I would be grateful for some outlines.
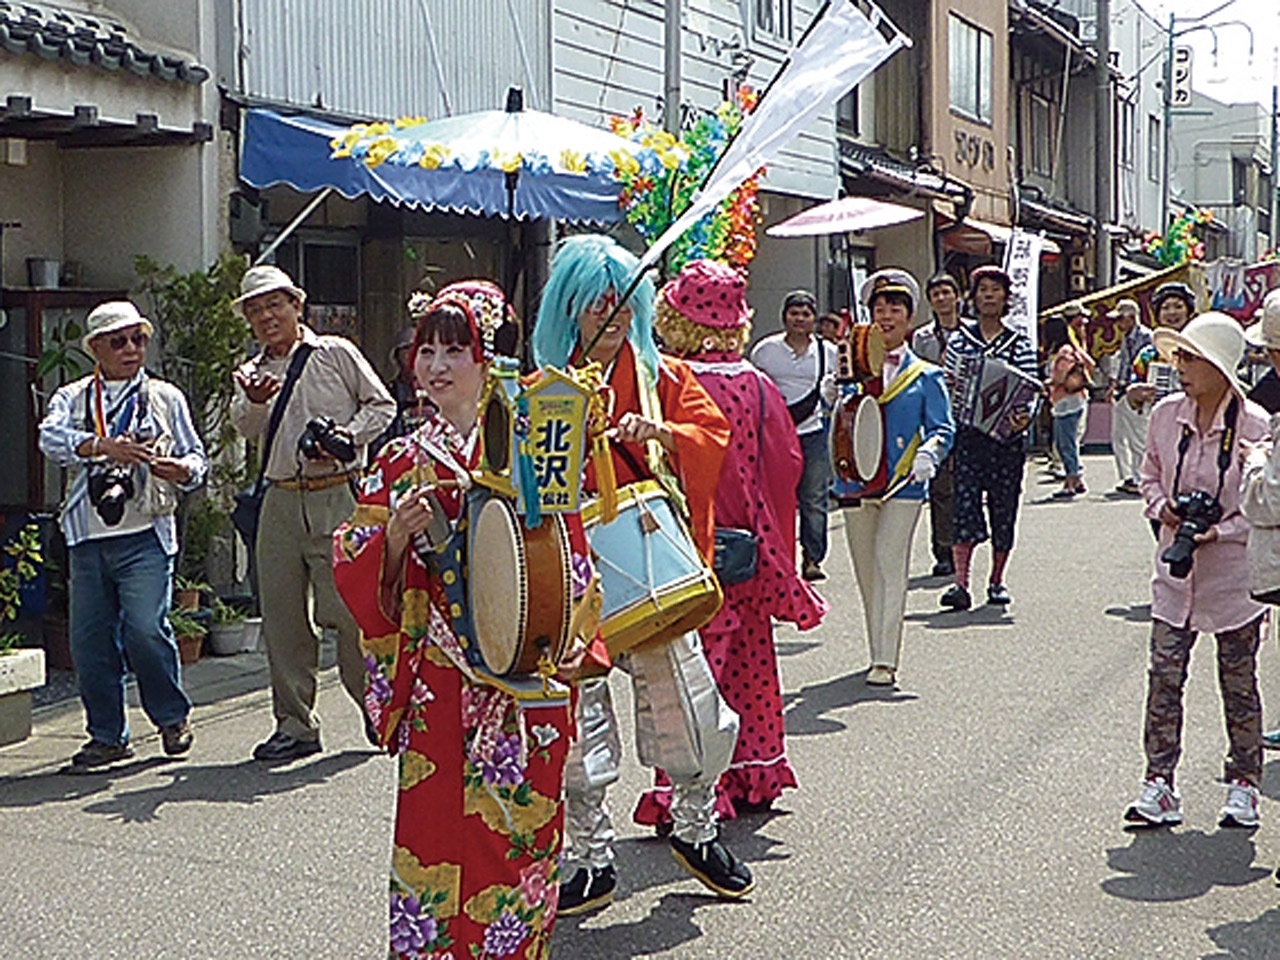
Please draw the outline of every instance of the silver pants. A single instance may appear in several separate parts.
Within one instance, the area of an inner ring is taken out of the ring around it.
[[[674,835],[689,843],[703,843],[715,837],[715,785],[732,760],[740,720],[721,697],[696,633],[688,633],[668,643],[650,645],[619,657],[616,666],[632,676],[637,754],[642,765],[663,768],[673,785],[672,812]],[[607,678],[581,684],[578,708],[579,736],[568,752],[565,769],[566,813],[565,877],[581,866],[604,867],[613,862],[615,832],[604,801],[607,787],[618,779],[621,748],[618,727]]]

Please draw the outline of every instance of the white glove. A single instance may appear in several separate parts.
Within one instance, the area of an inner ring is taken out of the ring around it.
[[[833,407],[838,399],[839,395],[839,389],[835,377],[831,374],[825,375],[820,383],[820,397],[828,408]]]
[[[925,483],[931,480],[937,474],[938,462],[935,456],[929,449],[919,449],[916,454],[911,471],[911,478],[913,483]]]

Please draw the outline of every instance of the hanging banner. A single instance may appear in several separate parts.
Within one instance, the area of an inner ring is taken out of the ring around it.
[[[1224,312],[1242,321],[1246,326],[1252,323],[1268,292],[1280,286],[1280,261],[1269,261],[1245,266],[1242,262],[1222,259],[1206,266],[1205,278],[1209,293],[1212,309]]]
[[[1003,268],[1010,278],[1011,287],[1005,321],[1008,326],[1025,334],[1031,341],[1033,349],[1038,349],[1039,262],[1044,239],[1043,233],[1026,231],[1015,227],[1006,246]]]

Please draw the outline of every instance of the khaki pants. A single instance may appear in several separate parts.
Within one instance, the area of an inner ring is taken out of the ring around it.
[[[278,731],[293,738],[310,741],[319,739],[319,720],[315,711],[319,662],[318,626],[335,628],[338,635],[337,660],[342,683],[356,703],[362,707],[365,671],[358,645],[358,628],[336,591],[332,569],[332,531],[352,515],[355,501],[346,484],[319,491],[291,491],[272,486],[267,489],[262,507],[256,544],[258,580],[263,619],[263,632],[270,665],[273,705]]]
[[[899,664],[912,542],[915,528],[922,508],[922,501],[894,500],[883,502],[867,500],[857,507],[844,510],[845,532],[861,597],[872,666],[884,666],[896,671]]]

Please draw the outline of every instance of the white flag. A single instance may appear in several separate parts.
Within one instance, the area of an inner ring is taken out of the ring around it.
[[[850,0],[832,0],[786,61],[752,113],[745,117],[740,130],[687,210],[655,241],[640,261],[642,270],[654,264],[669,245],[775,156],[817,118],[898,50],[911,45],[910,39],[893,27],[893,40],[886,40],[879,29],[883,14],[871,3],[875,23],[867,18]]]
[[[1007,244],[1003,268],[1010,277],[1011,286],[1004,324],[1029,336],[1033,349],[1038,347],[1039,277],[1040,256],[1044,240],[1043,233],[1014,228]]]

